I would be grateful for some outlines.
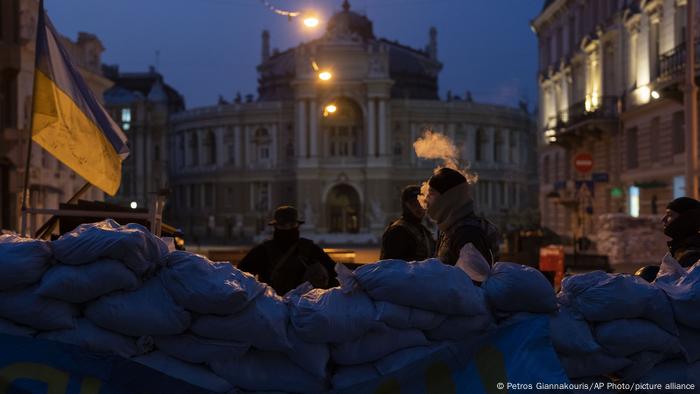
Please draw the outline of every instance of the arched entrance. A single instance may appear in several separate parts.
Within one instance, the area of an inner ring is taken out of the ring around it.
[[[331,189],[328,194],[327,203],[327,208],[329,232],[334,233],[358,233],[360,228],[360,201],[358,193],[352,186],[345,184],[339,184]]]

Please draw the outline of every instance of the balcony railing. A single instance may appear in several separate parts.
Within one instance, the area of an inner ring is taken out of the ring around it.
[[[659,56],[659,78],[663,79],[676,76],[685,70],[686,56],[686,44],[683,43],[664,53]],[[695,47],[695,53],[696,63],[700,63],[700,42],[696,42]]]
[[[614,119],[619,115],[617,107],[618,103],[618,98],[615,96],[604,96],[599,99],[599,102],[595,103],[594,100],[588,100],[579,102],[574,104],[569,107],[569,121],[566,123],[570,126],[577,123],[593,119]]]

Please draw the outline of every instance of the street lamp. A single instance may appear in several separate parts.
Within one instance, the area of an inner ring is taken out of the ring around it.
[[[651,97],[654,99],[659,99],[660,97],[660,93],[655,90],[654,89],[651,93]]]
[[[327,81],[331,79],[332,79],[332,73],[328,71],[323,71],[318,74],[319,79],[323,81]]]
[[[320,20],[317,17],[313,16],[308,16],[303,19],[303,23],[306,27],[310,28],[314,28],[318,26],[320,24]]]
[[[136,209],[138,206],[137,202],[136,201],[132,201],[130,204],[130,208],[132,209]]]
[[[337,110],[337,106],[333,103],[329,103],[324,109],[324,117],[326,117],[336,112]]]

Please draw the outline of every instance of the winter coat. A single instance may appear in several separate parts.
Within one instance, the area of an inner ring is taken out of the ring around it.
[[[318,246],[309,239],[301,238],[297,241],[296,248],[292,253],[286,254],[294,243],[281,242],[273,238],[253,248],[238,265],[239,269],[257,276],[258,280],[271,286],[279,295],[283,295],[308,280],[309,266],[317,267],[320,265],[326,272],[326,285],[320,287],[329,288],[338,285],[334,268],[336,263]]]
[[[408,213],[404,213],[401,217],[389,225],[386,229],[382,237],[382,243],[380,255],[380,259],[399,259],[407,261],[420,261],[434,256],[435,250],[435,241],[431,232],[422,224],[420,219]]]

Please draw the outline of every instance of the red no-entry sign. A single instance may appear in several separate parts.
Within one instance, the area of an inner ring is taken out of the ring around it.
[[[588,153],[579,153],[574,158],[574,166],[576,170],[580,173],[585,174],[591,172],[593,168],[593,160],[592,156]]]

